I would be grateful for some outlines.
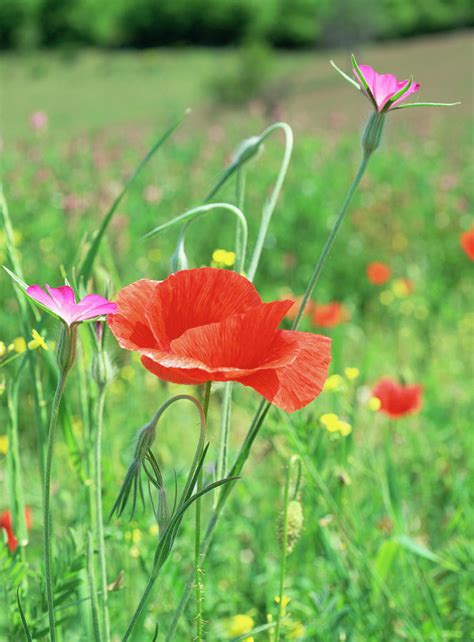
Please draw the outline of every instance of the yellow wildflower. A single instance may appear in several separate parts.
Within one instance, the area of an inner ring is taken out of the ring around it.
[[[11,345],[8,347],[9,351],[14,351],[18,353],[23,353],[27,348],[26,340],[22,337],[16,337],[13,341]]]
[[[339,421],[338,424],[337,428],[339,433],[344,437],[349,435],[352,431],[352,427],[351,426],[348,422],[344,421]]]
[[[285,609],[288,604],[289,604],[290,600],[291,599],[284,595],[282,597],[282,609]],[[280,598],[279,596],[275,596],[274,600],[278,605],[280,602]]]
[[[360,375],[360,371],[358,368],[354,367],[346,367],[344,370],[345,375],[349,380],[353,380],[357,379]]]
[[[224,249],[215,249],[212,255],[212,262],[218,266],[231,267],[235,264],[236,255],[234,251],[227,251]]]
[[[334,432],[338,430],[338,426],[339,420],[338,416],[334,413],[326,413],[320,416],[320,421],[326,429],[330,432]]]
[[[286,634],[287,639],[297,639],[302,638],[305,634],[305,629],[304,625],[300,622],[295,622],[291,624],[292,629],[291,627],[290,631]]]
[[[254,620],[250,616],[243,614],[238,614],[228,619],[226,626],[226,632],[229,637],[235,637],[240,636],[251,631],[254,626]],[[253,637],[248,637],[244,642],[253,642]]]
[[[7,350],[7,349],[4,342],[2,341],[0,341],[0,358],[2,357],[6,354]]]
[[[159,532],[159,529],[157,524],[155,523],[151,525],[149,529],[150,534],[155,537],[158,536]]]
[[[340,374],[334,374],[329,376],[326,381],[324,385],[324,390],[335,391],[339,390],[343,385],[344,381]]]
[[[8,436],[4,435],[0,435],[0,454],[5,455],[7,454],[8,450]]]
[[[381,406],[381,402],[379,398],[374,396],[369,399],[368,404],[369,409],[373,411],[377,411],[379,410]]]
[[[36,329],[32,329],[32,338],[33,339],[28,342],[28,349],[33,350],[40,347],[45,350],[48,350],[48,346],[45,341],[43,337],[38,333]]]

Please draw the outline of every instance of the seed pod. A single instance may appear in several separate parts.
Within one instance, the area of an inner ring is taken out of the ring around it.
[[[303,529],[304,521],[303,509],[300,500],[295,499],[288,502],[287,513],[287,553],[291,553],[300,537]],[[282,515],[279,532],[280,544],[282,539],[284,524],[284,515]]]

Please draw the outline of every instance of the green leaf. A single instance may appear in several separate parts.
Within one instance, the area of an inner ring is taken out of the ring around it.
[[[354,69],[360,81],[362,86],[373,104],[375,109],[378,110],[377,104],[375,98],[372,93],[359,67],[354,54],[352,54],[351,58]]]
[[[374,582],[374,586],[373,590],[375,598],[379,595],[381,589],[380,587],[380,583],[385,583],[389,575],[399,549],[399,543],[392,539],[383,542],[378,551],[374,564],[374,571],[379,582]]]
[[[421,544],[420,544],[407,535],[400,535],[395,538],[395,540],[402,548],[422,558],[433,562],[451,570],[456,570],[456,567],[452,565],[449,561],[445,560],[435,553]]]
[[[20,586],[18,586],[17,593],[17,604],[20,615],[21,621],[26,638],[28,642],[32,642],[33,639],[30,632],[26,619],[21,603],[20,594]]]
[[[129,188],[143,169],[154,155],[178,127],[184,119],[185,115],[176,121],[157,141],[138,165],[134,172],[104,218],[97,232],[85,258],[78,271],[78,278],[82,278],[85,283],[90,277],[95,259],[99,249],[100,244],[108,226],[115,212]]]
[[[408,92],[413,83],[413,76],[411,76],[409,82],[396,93],[392,97],[386,104],[383,109],[383,111],[388,111],[392,105],[404,95]]]
[[[346,80],[360,91],[361,89],[360,85],[352,78],[337,66],[333,60],[330,60],[330,63],[333,68]]]
[[[391,108],[390,112],[395,110],[413,107],[447,107],[456,106],[461,104],[461,102],[448,103],[432,102],[420,102],[416,103],[407,103]]]

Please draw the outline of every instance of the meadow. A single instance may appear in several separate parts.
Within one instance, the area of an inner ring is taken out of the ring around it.
[[[312,299],[317,303],[341,302],[345,314],[334,327],[322,327],[306,316],[301,329],[332,337],[332,364],[325,390],[315,402],[292,415],[272,408],[222,517],[202,575],[205,640],[274,640],[282,564],[281,521],[289,462],[296,454],[302,466],[298,503],[304,517],[286,560],[284,587],[285,607],[279,639],[323,642],[468,641],[474,630],[474,535],[472,421],[474,406],[472,390],[473,360],[472,262],[460,246],[460,235],[472,227],[472,88],[467,81],[471,34],[458,34],[362,48],[358,60],[421,82],[420,100],[462,101],[460,106],[443,110],[400,110],[389,115],[382,146],[373,156]],[[228,104],[218,91],[224,81],[246,82],[239,52],[201,49],[110,53],[90,51],[0,55],[2,103],[2,182],[24,278],[29,283],[60,285],[80,262],[81,253],[128,178],[156,139],[190,107],[191,111],[138,176],[113,217],[94,267],[94,292],[113,294],[138,278],[164,279],[169,273],[178,227],[146,240],[142,237],[163,222],[203,202],[240,142],[282,119],[294,128],[295,144],[289,171],[272,219],[255,284],[265,301],[301,295],[360,159],[360,133],[370,111],[369,103],[342,80],[329,64],[330,57],[348,71],[351,57],[344,52],[278,53],[260,62],[262,77],[244,102]],[[47,411],[54,395],[57,324],[45,315],[29,318],[50,347],[23,350],[19,336],[29,341],[10,277],[1,274],[0,338],[7,352],[0,364],[0,512],[12,506],[8,461],[12,420],[18,423],[22,494],[32,516],[28,544],[12,552],[0,545],[0,640],[23,640],[15,590],[21,584],[24,607],[37,639],[48,639],[41,557],[42,537],[40,457],[45,445],[37,420],[27,355],[33,357],[40,376]],[[97,391],[90,375],[93,358],[87,328],[80,328],[81,348],[66,391],[53,470],[52,500],[56,566],[54,572],[64,642],[94,639],[90,605],[86,527],[93,464],[90,445]],[[103,440],[103,499],[105,516],[110,513],[131,459],[135,435],[169,396],[183,392],[183,386],[159,381],[108,334],[105,345],[116,372],[106,395]],[[132,520],[115,516],[105,525],[112,640],[119,640],[144,589],[159,533],[152,513],[138,508]],[[171,555],[153,591],[142,630],[134,639],[143,640],[164,639],[193,563],[194,523],[191,510],[185,517]],[[192,406],[171,407],[160,423],[154,448],[172,498],[175,479],[182,484],[193,457],[199,426]],[[255,242],[263,202],[270,192],[281,162],[284,140],[275,135],[248,164],[243,209],[248,218],[250,250]],[[186,247],[189,265],[224,267],[234,244],[234,222],[227,215],[203,218],[189,232]],[[418,413],[390,420],[371,403],[373,386],[383,376],[423,386],[423,406]],[[260,400],[251,388],[235,385],[229,458],[236,454]],[[222,385],[215,384],[210,398],[205,478],[212,480],[218,440]],[[194,640],[195,603],[190,599],[174,639]],[[391,267],[390,279],[378,286],[367,278],[367,265],[379,261]],[[331,430],[328,413],[338,414],[351,427],[347,434]],[[1,263],[13,268],[4,229],[0,231]],[[217,198],[236,203],[235,183],[229,180]],[[32,112],[47,113],[47,125],[36,130],[29,124]],[[211,513],[213,497],[203,499],[203,519]],[[10,393],[18,381],[18,400]]]

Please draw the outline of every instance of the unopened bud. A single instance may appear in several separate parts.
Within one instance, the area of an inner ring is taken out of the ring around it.
[[[107,352],[101,350],[94,355],[92,366],[92,377],[99,387],[104,387],[110,384],[114,379],[116,372],[114,367]]]
[[[299,500],[293,500],[288,503],[287,512],[287,519],[286,523],[287,533],[287,553],[291,553],[300,537],[303,529],[304,520],[302,504]],[[281,531],[284,526],[282,522],[280,530],[280,540],[282,535]]]
[[[77,339],[77,324],[73,323],[71,326],[63,324],[60,337],[57,354],[57,360],[60,371],[63,376],[67,374],[72,367],[74,363],[76,355]]]
[[[248,138],[241,142],[239,146],[234,153],[232,157],[232,165],[240,165],[246,162],[256,155],[260,148],[261,142],[261,138],[258,136],[253,136]]]
[[[370,117],[362,137],[362,146],[366,157],[370,156],[379,146],[383,130],[385,119],[385,114],[374,110]]]

